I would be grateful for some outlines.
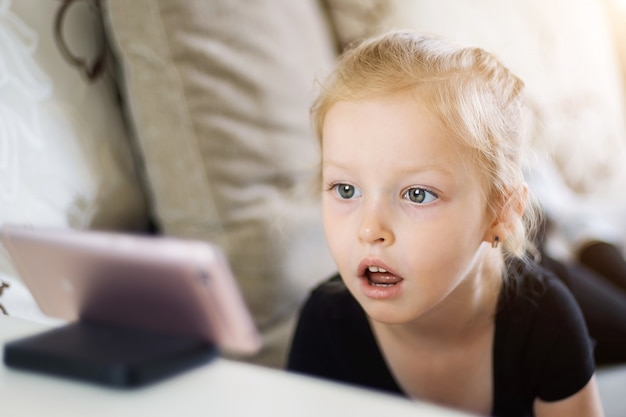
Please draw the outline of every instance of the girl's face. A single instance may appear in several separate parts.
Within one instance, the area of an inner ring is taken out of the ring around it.
[[[327,113],[323,127],[322,162],[324,228],[331,252],[347,287],[372,319],[387,323],[407,323],[469,290],[469,286],[459,284],[477,276],[481,259],[493,238],[480,184],[481,178],[477,168],[464,161],[462,149],[453,149],[452,141],[439,131],[414,95],[405,93],[365,101],[336,103]]]

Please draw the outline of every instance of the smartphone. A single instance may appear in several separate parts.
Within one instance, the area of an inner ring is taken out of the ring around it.
[[[0,227],[0,239],[18,274],[30,291],[42,312],[49,316],[69,321],[92,322],[191,338],[208,342],[233,355],[252,355],[261,348],[261,338],[225,257],[218,246],[206,242],[166,237],[148,236],[99,231],[36,227],[14,224],[5,224]]]

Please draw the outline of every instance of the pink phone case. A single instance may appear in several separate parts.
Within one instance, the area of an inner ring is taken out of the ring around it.
[[[105,232],[44,228],[5,224],[0,229],[0,237],[18,273],[28,287],[43,313],[69,321],[84,319],[116,325],[141,328],[176,335],[197,337],[213,343],[226,352],[236,355],[252,355],[261,348],[261,339],[224,255],[219,248],[206,242]]]

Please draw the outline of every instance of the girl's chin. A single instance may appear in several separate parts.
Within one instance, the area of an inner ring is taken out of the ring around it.
[[[380,304],[374,304],[365,302],[363,305],[364,310],[370,322],[386,325],[401,325],[414,322],[416,317],[407,312],[394,310],[387,306],[383,306]]]

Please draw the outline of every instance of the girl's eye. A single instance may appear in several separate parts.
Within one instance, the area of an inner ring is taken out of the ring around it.
[[[414,203],[422,204],[426,204],[434,201],[439,197],[432,192],[426,190],[422,188],[409,188],[404,195],[405,198]]]
[[[347,184],[337,184],[334,186],[337,194],[340,198],[345,199],[352,199],[360,196],[360,191],[355,187],[351,185]]]

